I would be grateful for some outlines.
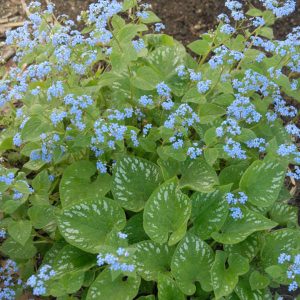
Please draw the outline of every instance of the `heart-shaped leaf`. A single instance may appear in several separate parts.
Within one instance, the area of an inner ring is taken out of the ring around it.
[[[217,232],[212,233],[213,239],[220,243],[227,244],[235,244],[240,242],[244,240],[251,234],[256,231],[269,230],[278,224],[268,219],[262,215],[256,212],[254,212],[246,208],[242,208],[243,215],[243,219],[233,219],[230,215],[221,230],[221,233]]]
[[[176,283],[170,276],[163,274],[159,274],[158,277],[158,300],[184,300],[186,299],[183,293],[181,292]]]
[[[278,264],[278,258],[281,253],[291,254],[291,252],[300,250],[300,234],[299,230],[287,229],[280,229],[269,233],[265,235],[265,239],[261,254],[262,265],[266,268],[270,266]]]
[[[191,211],[191,204],[190,199],[179,190],[177,183],[177,179],[172,179],[159,186],[152,194],[145,206],[144,213],[144,228],[146,233],[155,242],[162,244],[168,241],[169,245],[172,245],[178,242],[185,234],[187,224]],[[171,235],[169,239],[169,234]]]
[[[260,233],[256,233],[258,234],[253,234],[248,237],[243,241],[239,243],[235,244],[232,244],[224,245],[224,250],[230,254],[233,255],[241,255],[246,258],[250,261],[252,261],[257,254],[259,250],[260,242]]]
[[[224,196],[224,193],[218,190],[211,193],[202,193],[198,192],[193,194],[191,198],[192,204],[192,211],[193,231],[196,235],[200,236],[200,238],[204,240],[209,238],[212,233],[219,230],[225,222],[229,211],[227,202]]]
[[[124,212],[115,201],[105,198],[93,198],[91,199],[86,199],[70,206],[64,209],[58,217],[58,225],[61,233],[70,244],[88,252],[94,253],[98,253],[102,245],[104,245],[107,238],[112,232],[117,230],[120,231],[125,227],[126,221],[125,214]]]
[[[213,287],[216,299],[220,299],[224,296],[230,295],[233,291],[238,282],[239,276],[244,274],[249,271],[249,265],[248,260],[240,255],[229,255],[229,258],[226,253],[222,251],[217,251],[216,254],[214,263],[211,270],[211,275]],[[226,268],[226,263],[228,257],[228,267]]]
[[[204,159],[200,158],[196,160],[189,160],[184,163],[182,170],[182,176],[180,182],[180,188],[188,188],[196,191],[203,192],[211,192],[216,189],[213,186],[218,185],[219,181],[216,172]]]
[[[157,281],[159,273],[167,273],[170,269],[171,259],[175,248],[171,248],[166,245],[161,245],[149,240],[150,241],[144,241],[139,243],[135,245],[136,250],[134,254],[135,262],[137,271],[140,276],[144,279],[148,281],[152,280]]]
[[[113,280],[112,279],[109,269],[106,269],[100,273],[96,279],[92,284],[89,289],[85,300],[96,300],[100,299],[111,300],[132,300],[137,295],[140,283],[140,277],[124,277],[120,276]]]
[[[249,202],[257,206],[267,207],[273,204],[277,199],[284,180],[286,171],[286,167],[281,164],[275,160],[267,159],[263,161],[259,160],[254,162],[245,172],[240,182],[240,187],[247,195],[249,199]]]
[[[187,234],[177,247],[173,256],[171,266],[171,270],[174,277],[178,286],[183,293],[187,295],[191,295],[195,293],[196,289],[195,283],[199,282],[201,286],[204,291],[211,291],[212,289],[211,277],[210,273],[212,265],[214,261],[214,255],[212,249],[206,243],[196,236],[192,234]]]
[[[162,180],[160,169],[156,164],[141,158],[127,156],[117,161],[114,171],[112,191],[114,198],[126,209],[134,211],[139,211],[143,209],[146,202],[155,188],[157,187]]]
[[[77,161],[65,169],[60,184],[60,198],[63,206],[65,207],[75,202],[79,199],[84,199],[90,197],[94,197],[98,198],[105,195],[111,188],[111,177],[107,174],[100,174],[93,182],[91,179],[97,172],[95,164],[89,161]]]
[[[8,228],[8,232],[13,239],[17,242],[24,246],[30,237],[32,228],[31,222],[27,220],[21,220],[17,221],[13,221],[9,224]]]

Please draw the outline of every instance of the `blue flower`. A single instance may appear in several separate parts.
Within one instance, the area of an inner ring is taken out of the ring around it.
[[[234,33],[235,31],[235,30],[232,26],[228,24],[225,24],[220,28],[220,32],[230,35]]]
[[[207,92],[209,89],[211,84],[211,80],[207,80],[205,81],[201,81],[197,83],[197,88],[199,93],[203,94]]]
[[[241,145],[239,142],[235,142],[232,138],[229,138],[226,143],[223,147],[224,151],[232,158],[245,159],[247,158],[246,154],[244,150],[242,150]]]
[[[132,43],[136,51],[139,52],[143,50],[144,48],[145,50],[145,44],[143,40],[141,39],[137,40],[133,40]]]
[[[20,147],[22,144],[21,134],[19,133],[17,133],[13,138],[13,143],[16,147]]]
[[[158,84],[157,85],[156,87],[158,95],[164,97],[170,97],[171,93],[171,89],[163,82],[162,82]]]
[[[160,32],[165,29],[165,25],[162,23],[155,23],[155,30],[154,28],[155,32]]]
[[[257,138],[247,141],[246,142],[247,147],[252,148],[258,148],[259,152],[263,152],[267,149],[265,147],[266,143],[265,139],[261,138]]]
[[[153,105],[153,101],[151,97],[152,96],[143,95],[145,96],[141,96],[140,100],[139,98],[139,103],[143,106],[145,107],[149,105]]]

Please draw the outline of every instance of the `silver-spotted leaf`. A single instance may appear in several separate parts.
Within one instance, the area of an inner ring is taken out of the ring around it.
[[[240,187],[247,195],[249,199],[249,202],[255,205],[263,207],[267,207],[273,204],[277,199],[284,180],[286,171],[286,167],[280,164],[277,160],[266,159],[263,161],[259,160],[254,162],[250,166],[245,172],[241,179],[240,183]]]
[[[140,281],[140,277],[128,277],[124,278],[120,276],[113,280],[111,275],[110,270],[106,269],[101,272],[89,288],[86,300],[98,300],[102,299],[109,300],[132,300],[137,294],[139,289]]]
[[[202,193],[198,192],[194,193],[191,198],[192,204],[192,216],[191,218],[193,222],[193,232],[197,235],[203,240],[208,239],[213,232],[218,231],[222,227],[226,220],[229,211],[228,207],[228,203],[225,198],[223,192],[217,190],[210,193]]]
[[[228,253],[232,255],[241,255],[246,258],[250,261],[252,261],[257,254],[260,248],[260,235],[259,233],[255,233],[246,238],[245,240],[241,242],[236,244],[232,244],[224,245],[224,250]]]
[[[89,161],[77,161],[71,165],[66,168],[63,174],[60,184],[60,198],[63,206],[65,207],[75,202],[79,199],[84,199],[90,197],[94,197],[98,198],[105,195],[111,188],[111,177],[107,174],[100,174],[93,182],[91,179],[97,172],[95,164]]]
[[[196,236],[192,234],[187,234],[177,247],[174,253],[171,265],[171,271],[175,279],[178,286],[183,293],[187,295],[191,295],[195,293],[196,289],[195,283],[199,282],[201,286],[204,291],[211,291],[212,289],[211,277],[210,273],[212,265],[214,261],[214,255],[212,250],[209,245]]]
[[[235,292],[238,296],[240,300],[268,300],[273,299],[272,295],[268,289],[258,290],[253,291],[251,288],[249,281],[250,280],[246,277],[241,279],[240,279],[235,289]]]
[[[157,281],[159,273],[167,273],[170,269],[171,259],[175,248],[169,248],[166,244],[162,245],[156,243],[152,241],[148,240],[149,241],[144,241],[139,243],[135,245],[136,250],[134,254],[135,263],[137,272],[142,278],[148,281]]]
[[[159,274],[158,278],[158,282],[157,287],[158,285],[158,300],[184,300],[186,299],[183,293],[181,292],[176,283],[169,275],[163,274]]]
[[[245,208],[242,209],[243,214],[243,218],[239,219],[233,219],[230,215],[221,230],[221,232],[215,232],[211,234],[214,240],[220,243],[227,244],[234,244],[239,243],[247,238],[248,236],[257,231],[268,230],[276,226],[278,224],[258,213]]]
[[[30,221],[26,220],[20,220],[16,221],[11,221],[8,227],[8,232],[11,237],[17,242],[23,246],[24,246],[30,237],[32,229],[32,226]]]
[[[188,188],[196,191],[203,192],[211,192],[216,189],[213,187],[219,183],[218,177],[214,169],[213,169],[204,159],[200,158],[196,160],[190,160],[185,162],[182,169],[182,176],[180,182],[180,188]]]
[[[249,271],[249,264],[248,260],[240,255],[230,255],[228,256],[225,252],[221,251],[216,252],[215,260],[212,267],[211,271],[211,275],[214,292],[216,299],[220,299],[224,296],[228,296],[232,293],[238,282],[239,276],[244,274]],[[228,267],[226,267],[226,262],[228,263]]]
[[[261,254],[261,260],[264,267],[266,268],[270,266],[278,264],[278,258],[281,253],[285,253],[289,254],[295,251],[300,251],[300,233],[298,229],[294,230],[295,229],[278,229],[280,230],[273,231],[265,235],[265,239]]]
[[[185,235],[187,224],[191,211],[191,204],[190,200],[186,195],[182,193],[178,187],[176,179],[172,179],[159,186],[152,194],[145,206],[144,213],[144,228],[146,233],[155,242],[162,244],[168,241],[169,245],[172,245],[176,243]]]
[[[162,180],[160,169],[156,164],[141,158],[127,156],[117,161],[114,171],[112,191],[114,198],[115,199],[120,202],[121,206],[128,210],[139,211],[143,209],[146,202],[155,188],[156,188]]]
[[[104,245],[107,237],[114,231],[120,231],[125,227],[126,221],[125,214],[121,207],[113,200],[105,198],[93,198],[91,199],[86,199],[64,209],[58,217],[58,225],[61,233],[68,243],[85,251],[93,253],[97,253],[103,244]]]

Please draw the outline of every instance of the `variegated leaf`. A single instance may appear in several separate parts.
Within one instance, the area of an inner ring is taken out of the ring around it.
[[[120,276],[113,280],[109,270],[105,268],[105,270],[101,272],[92,284],[89,289],[85,300],[98,300],[102,299],[109,300],[132,300],[137,294],[139,289],[140,281],[140,277],[128,277],[124,278]]]
[[[278,265],[278,258],[281,253],[285,253],[290,254],[294,251],[300,251],[300,233],[298,229],[280,229],[275,231],[268,233],[265,237],[264,245],[262,249],[261,256],[262,263],[265,268],[274,265]]]
[[[162,180],[160,169],[156,164],[141,158],[128,156],[119,160],[116,164],[114,171],[112,191],[114,198],[126,209],[138,212],[143,209],[146,202],[155,188],[157,187]]]
[[[245,172],[241,179],[240,183],[240,187],[247,195],[249,199],[249,202],[255,205],[263,207],[267,207],[273,204],[277,199],[283,183],[285,176],[286,171],[286,167],[281,164],[275,160],[266,159],[263,161],[259,160],[254,162]]]
[[[192,234],[187,234],[177,247],[173,256],[171,267],[171,271],[176,281],[178,286],[183,293],[187,295],[191,295],[195,293],[196,289],[195,283],[199,282],[201,286],[204,291],[211,291],[212,289],[211,277],[210,273],[212,265],[214,261],[214,255],[212,250],[209,245],[196,236]]]
[[[139,243],[135,245],[136,250],[134,254],[136,269],[139,275],[144,279],[148,281],[157,281],[159,273],[164,273],[168,272],[170,268],[171,260],[174,250],[174,248],[171,248],[166,245],[161,245],[149,240],[145,241]]]
[[[192,216],[191,218],[193,222],[193,232],[199,236],[202,240],[208,239],[213,232],[218,230],[222,227],[226,220],[229,211],[228,204],[224,196],[224,193],[218,190],[211,193],[202,193],[198,192],[193,194],[191,198],[192,204]]]
[[[169,245],[172,245],[176,243],[185,235],[187,224],[191,211],[191,204],[190,199],[179,190],[177,183],[177,179],[172,179],[159,186],[152,194],[145,206],[144,213],[144,229],[148,236],[155,242],[162,244],[168,241]]]
[[[64,209],[58,217],[58,225],[61,233],[68,243],[88,252],[97,253],[101,247],[105,242],[108,235],[117,230],[120,231],[125,227],[126,221],[125,214],[121,207],[113,200],[105,198],[94,198],[90,199],[86,199]]]
[[[91,197],[96,197],[104,196],[110,190],[111,184],[111,176],[107,174],[101,174],[97,176],[96,180],[92,181],[91,177],[95,175],[97,171],[95,164],[89,161],[77,161],[65,169],[60,184],[60,199],[63,206],[65,207],[75,202],[79,199],[83,199]]]
[[[184,300],[186,299],[183,293],[181,292],[176,283],[169,275],[163,274],[159,274],[158,277],[158,300]]]
[[[239,276],[244,274],[249,271],[249,264],[248,260],[240,255],[229,255],[229,258],[226,253],[222,251],[217,251],[216,253],[215,260],[212,267],[211,271],[211,275],[214,292],[216,299],[220,299],[224,296],[228,296],[232,293],[238,282]],[[228,267],[226,269],[226,262],[228,263]]]
[[[239,243],[247,238],[251,234],[257,231],[268,230],[276,226],[276,223],[268,219],[262,215],[256,212],[254,212],[246,208],[242,208],[243,215],[243,219],[233,219],[230,215],[221,230],[221,232],[215,232],[211,235],[215,241],[225,244],[234,244]]]
[[[211,192],[215,190],[214,186],[219,184],[218,176],[213,168],[212,168],[204,159],[200,158],[196,160],[189,160],[184,163],[182,170],[182,176],[180,182],[180,188],[188,188],[196,191],[203,192],[207,192],[205,193]]]

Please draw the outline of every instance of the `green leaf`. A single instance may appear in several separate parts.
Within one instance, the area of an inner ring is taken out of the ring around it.
[[[212,265],[214,261],[214,255],[212,250],[206,243],[196,236],[189,233],[180,243],[177,247],[173,256],[171,267],[171,271],[176,281],[178,286],[183,293],[187,295],[191,295],[195,293],[196,289],[195,283],[199,282],[201,286],[204,291],[212,291],[212,285],[210,277],[210,272]]]
[[[252,290],[256,290],[265,289],[270,283],[270,281],[268,277],[264,275],[257,271],[253,271],[255,272],[252,272],[249,278],[249,282]]]
[[[219,176],[220,184],[222,185],[226,185],[231,183],[235,184],[233,186],[233,189],[237,189],[239,187],[239,183],[241,178],[243,174],[247,168],[249,164],[247,161],[243,161],[243,162],[226,167],[220,172]]]
[[[38,229],[42,229],[43,228],[48,229],[55,228],[56,224],[55,211],[56,211],[55,207],[54,207],[50,205],[34,205],[28,209],[28,215],[34,228]]]
[[[262,16],[263,12],[261,10],[254,8],[249,9],[246,13],[248,15],[254,17]]]
[[[160,22],[161,21],[155,13],[151,11],[147,11],[145,12],[149,15],[148,16],[147,18],[142,18],[142,22],[146,24],[155,23]]]
[[[284,180],[286,171],[286,167],[282,166],[278,161],[269,159],[265,159],[263,162],[259,160],[254,162],[250,166],[245,172],[240,182],[240,186],[241,190],[245,192],[248,196],[249,202],[257,206],[266,207],[271,206],[277,199]]]
[[[137,5],[137,1],[135,0],[124,0],[123,5],[123,10],[125,11],[130,9],[131,8],[135,7]]]
[[[48,280],[45,285],[46,287],[47,293],[55,297],[59,297],[63,296],[67,294],[72,294],[76,292],[81,288],[84,281],[85,276],[84,272],[72,272],[60,277],[58,280],[55,276],[55,278],[51,278],[49,282]]]
[[[144,229],[148,236],[154,241],[161,244],[166,242],[170,245],[176,244],[185,235],[188,220],[191,212],[191,203],[189,198],[180,191],[177,184],[177,180],[172,179],[159,186],[152,194],[145,206],[144,213]]]
[[[254,212],[246,208],[242,208],[243,215],[243,219],[233,219],[230,215],[228,218],[220,233],[216,232],[212,233],[213,239],[223,244],[235,244],[240,242],[244,240],[251,234],[256,231],[269,230],[278,224],[266,218],[262,215],[256,212]]]
[[[29,259],[33,257],[36,253],[36,249],[31,239],[28,239],[25,245],[23,246],[11,238],[7,238],[9,239],[6,239],[2,245],[1,244],[0,250],[3,254],[10,257],[11,259],[16,260],[20,260]]]
[[[282,226],[290,224],[297,225],[298,223],[298,208],[290,205],[286,203],[275,202],[272,206],[270,212],[270,218],[281,225]]]
[[[199,55],[203,55],[207,54],[210,50],[210,44],[205,40],[198,40],[189,44],[187,47],[193,51],[195,53]]]
[[[59,229],[61,233],[67,242],[87,252],[98,253],[101,246],[105,244],[107,238],[112,232],[121,230],[125,227],[126,221],[125,214],[124,212],[115,201],[105,198],[100,198],[92,197],[94,198],[81,200],[80,202],[64,209],[61,214],[57,216]]]
[[[134,254],[135,263],[137,272],[142,278],[148,281],[157,281],[158,277],[160,273],[167,273],[170,269],[171,259],[175,248],[170,248],[166,245],[161,245],[149,240],[145,241],[139,243],[135,245],[136,250]]]
[[[218,185],[219,181],[218,182],[218,177],[214,169],[202,158],[199,158],[195,160],[189,160],[185,162],[183,168],[182,172],[182,176],[180,180],[180,188],[188,188],[196,191],[203,192],[207,192],[205,193],[211,192],[216,189],[213,186]]]
[[[160,169],[156,164],[141,158],[127,156],[117,161],[117,162],[114,168],[112,192],[115,199],[125,208],[136,212],[142,210],[146,202],[155,188],[157,187],[162,180]]]
[[[126,226],[123,231],[125,233],[128,235],[128,240],[129,244],[133,244],[146,240],[150,239],[149,238],[145,232],[143,226],[143,214],[144,213],[140,212],[130,218],[127,222]]]
[[[274,36],[273,29],[270,27],[262,27],[259,31],[258,29],[258,34],[271,40],[275,37]]]
[[[66,168],[63,174],[62,178],[60,182],[60,197],[63,207],[65,207],[81,199],[92,197],[98,198],[105,195],[110,190],[111,186],[111,177],[107,174],[98,174],[96,179],[92,181],[92,177],[97,173],[97,170],[95,164],[89,161],[77,161],[71,165]]]
[[[201,104],[206,102],[206,100],[205,96],[199,93],[197,87],[195,86],[193,87],[191,87],[184,95],[182,99],[182,102],[190,102],[198,104]]]
[[[235,289],[235,292],[238,296],[240,300],[268,300],[273,299],[272,294],[267,289],[263,290],[257,290],[253,291],[251,288],[248,278],[241,278],[239,282]]]
[[[176,176],[180,173],[180,164],[178,161],[171,159],[164,160],[159,158],[157,162],[161,169],[164,179],[167,180],[172,178]]]
[[[251,261],[254,259],[258,252],[260,248],[260,238],[259,234],[253,234],[243,241],[239,243],[235,244],[224,245],[224,250],[230,254],[233,255],[241,255]]]
[[[14,221],[9,224],[8,228],[8,232],[11,237],[17,242],[24,246],[30,237],[32,228],[31,222],[27,220],[17,220],[19,221]]]
[[[138,292],[139,287],[140,283],[140,277],[131,277],[123,278],[120,276],[114,280],[112,280],[110,272],[108,268],[100,273],[96,279],[89,288],[86,300],[91,300],[95,299],[96,300],[100,299],[111,300],[130,300],[134,299]]]
[[[177,74],[176,69],[178,66],[184,64],[186,53],[184,47],[178,44],[174,47],[168,47],[164,46],[156,48],[149,56],[148,61],[152,68],[156,70],[167,84],[174,74]]]
[[[224,115],[226,114],[226,110],[222,107],[215,104],[210,103],[206,103],[204,104],[199,104],[199,110],[200,124],[206,124],[210,123],[219,117]]]
[[[160,75],[152,68],[148,66],[142,66],[137,70],[136,75],[136,76],[132,78],[132,83],[135,87],[146,91],[155,89],[157,84],[162,81],[162,79]]]
[[[170,276],[163,274],[159,274],[158,276],[158,280],[157,284],[158,288],[158,300],[184,300],[186,299],[184,295],[179,289],[176,284],[176,283]]]
[[[194,193],[191,198],[192,204],[192,214],[191,218],[193,223],[193,232],[197,235],[204,240],[208,239],[213,232],[218,230],[222,227],[226,220],[228,213],[229,207],[224,195],[225,194],[217,190],[211,193]]]
[[[42,133],[51,132],[51,127],[48,122],[47,122],[43,119],[37,116],[32,116],[26,123],[21,133],[22,139],[24,142],[36,140],[39,140]]]
[[[265,268],[274,265],[278,265],[278,258],[281,253],[290,253],[294,251],[300,251],[300,234],[299,230],[287,229],[280,229],[275,231],[268,233],[265,237],[264,245],[263,245],[261,253],[261,259],[262,263]]]
[[[216,299],[219,299],[232,293],[238,282],[239,276],[244,274],[249,271],[249,265],[248,260],[240,255],[230,255],[228,258],[226,253],[222,251],[217,251],[216,253],[215,260],[212,267],[211,271],[211,275],[214,292]],[[226,268],[227,257],[228,259],[228,267]]]

